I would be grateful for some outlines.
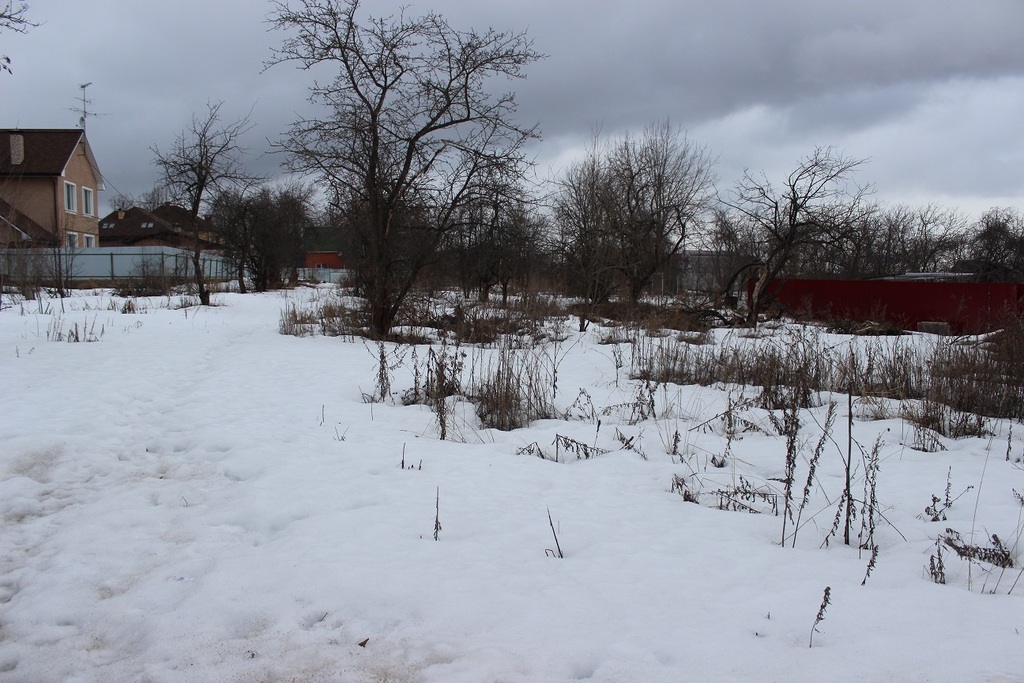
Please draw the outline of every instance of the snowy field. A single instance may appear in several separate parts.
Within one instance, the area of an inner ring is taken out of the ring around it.
[[[630,345],[599,344],[599,326],[579,334],[571,323],[559,348],[556,406],[566,412],[585,388],[593,404],[562,420],[544,420],[508,434],[481,428],[469,403],[453,400],[449,441],[440,441],[437,417],[426,405],[403,406],[399,396],[414,385],[409,360],[394,370],[391,401],[365,403],[377,385],[376,347],[360,340],[279,334],[280,311],[310,290],[262,295],[215,295],[216,307],[175,309],[173,298],[140,300],[138,313],[120,313],[123,301],[101,292],[4,307],[0,320],[0,680],[24,682],[325,681],[427,682],[924,681],[1024,682],[1024,581],[1021,577],[1024,427],[992,420],[988,439],[940,440],[945,451],[913,451],[910,424],[896,416],[873,420],[856,406],[852,438],[866,449],[879,441],[877,562],[865,582],[870,553],[828,537],[844,480],[848,408],[842,395],[795,542],[781,546],[783,516],[771,514],[768,497],[749,502],[765,514],[719,509],[719,491],[746,481],[759,491],[782,493],[787,447],[763,409],[744,410],[740,428],[718,417],[743,389],[660,386],[654,392],[655,415],[641,418],[625,407],[637,401],[639,382],[628,379]],[[1016,566],[1005,570],[944,553],[946,585],[932,582],[928,564],[946,527],[982,546],[995,533],[1010,550]],[[794,493],[799,501],[827,406],[804,411]],[[923,511],[948,483],[955,503],[934,523]],[[602,449],[584,460],[555,444],[558,435]],[[699,492],[696,505],[671,489],[676,474]],[[856,453],[853,490],[858,497],[864,488],[862,458]],[[826,586],[831,600],[808,646]],[[710,462],[728,453],[724,468]]]

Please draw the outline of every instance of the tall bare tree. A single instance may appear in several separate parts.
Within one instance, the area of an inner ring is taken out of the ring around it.
[[[579,294],[593,306],[607,299],[620,283],[624,285],[630,301],[635,304],[656,273],[665,268],[709,214],[714,191],[713,160],[705,149],[688,138],[685,132],[666,121],[648,127],[638,136],[628,135],[607,145],[596,139],[584,158],[567,169],[559,180],[554,203],[554,211],[560,236],[563,260]]]
[[[222,123],[220,111],[224,103],[208,103],[205,115],[193,115],[191,124],[178,134],[168,151],[162,152],[154,145],[155,164],[162,170],[164,186],[175,200],[181,202],[188,211],[193,247],[194,280],[202,305],[210,305],[210,292],[205,279],[202,260],[203,244],[199,233],[198,218],[212,192],[234,185],[241,185],[258,180],[242,164],[245,152],[240,139],[252,128],[248,115],[228,123]]]
[[[616,267],[623,279],[631,302],[635,304],[655,274],[666,266],[703,222],[715,191],[714,162],[704,147],[697,145],[681,130],[666,121],[650,126],[638,137],[627,136],[612,147],[604,167],[603,195],[611,238],[616,246]]]
[[[407,293],[444,234],[454,226],[459,209],[474,199],[487,177],[516,174],[524,165],[523,144],[537,135],[535,127],[521,127],[512,121],[516,108],[515,93],[495,94],[489,81],[524,77],[524,67],[541,57],[523,32],[457,30],[437,13],[412,18],[403,12],[393,17],[361,19],[359,0],[299,0],[295,2],[274,1],[270,21],[274,27],[288,33],[270,63],[294,62],[307,71],[320,66],[336,68],[334,77],[311,86],[311,99],[324,107],[323,117],[295,121],[281,144],[287,152],[291,170],[315,175],[331,189],[335,203],[350,212],[348,224],[356,248],[348,253],[367,299],[371,335],[386,336]]]
[[[868,189],[852,182],[851,176],[865,161],[843,156],[830,147],[816,149],[790,173],[780,188],[772,185],[764,174],[757,178],[747,172],[737,186],[734,200],[729,204],[741,221],[747,222],[754,236],[754,248],[759,259],[760,272],[754,284],[750,301],[749,320],[754,323],[769,295],[768,286],[808,245],[832,243],[857,225],[873,209],[866,200]]]
[[[570,165],[559,178],[553,201],[553,212],[557,236],[557,251],[563,277],[570,293],[583,299],[590,311],[608,300],[617,288],[615,246],[610,237],[609,220],[606,203],[602,199],[604,195],[604,179],[599,142],[596,138],[584,157]],[[588,319],[580,315],[580,330],[585,331]]]

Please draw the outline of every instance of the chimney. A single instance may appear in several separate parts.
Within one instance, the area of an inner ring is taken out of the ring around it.
[[[23,164],[25,155],[24,150],[24,139],[22,134],[16,133],[10,133],[10,143],[11,165],[13,166]]]
[[[122,220],[125,218],[126,212],[122,210],[118,210],[120,211],[117,211],[117,216],[118,220]]]

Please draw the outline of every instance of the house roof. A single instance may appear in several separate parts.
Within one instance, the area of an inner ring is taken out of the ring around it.
[[[0,223],[9,227],[19,234],[22,242],[49,243],[54,240],[53,234],[35,221],[23,214],[6,201],[0,198]]]
[[[167,232],[173,232],[172,226],[166,221],[139,207],[133,207],[123,211],[114,211],[99,220],[101,239],[127,239],[131,240]]]
[[[191,230],[190,213],[187,209],[173,204],[164,204],[152,210],[152,213],[166,222],[183,230]],[[198,216],[196,222],[196,227],[200,233],[213,231],[213,226],[204,217]]]
[[[102,246],[130,245],[145,240],[158,239],[172,246],[179,246],[192,243],[192,232],[182,224],[169,220],[167,216],[179,216],[178,211],[187,217],[187,211],[171,205],[165,205],[151,211],[136,206],[122,211],[114,211],[99,220],[99,238]],[[200,218],[200,231],[209,229],[208,223]],[[205,240],[200,240],[203,249],[216,246]]]
[[[0,129],[0,176],[62,176],[80,141],[84,143],[86,157],[92,167],[98,182],[98,189],[103,190],[102,176],[84,131],[80,129]],[[12,163],[12,137],[18,137],[23,141],[24,157],[22,163]]]

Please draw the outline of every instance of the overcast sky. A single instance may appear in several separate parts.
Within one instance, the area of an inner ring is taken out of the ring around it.
[[[833,145],[848,156],[868,159],[857,179],[874,185],[881,201],[959,207],[973,217],[991,206],[1024,206],[1024,0],[637,0],[633,3],[605,0],[369,0],[362,14],[387,15],[406,3],[413,15],[438,10],[457,28],[526,29],[546,58],[530,67],[527,80],[516,83],[522,123],[539,123],[544,139],[534,147],[538,174],[544,178],[581,153],[595,128],[612,135],[670,118],[718,157],[719,192],[728,193],[745,169],[781,178],[817,146]],[[267,174],[279,173],[280,157],[265,153],[299,112],[311,112],[306,100],[309,75],[286,64],[262,69],[282,35],[267,30],[268,3],[260,0],[29,0],[29,17],[40,24],[26,34],[0,33],[0,53],[11,57],[14,74],[0,74],[0,127],[76,127],[79,85],[90,82],[88,135],[107,182],[106,200],[118,192],[140,194],[158,181],[151,146],[165,148],[207,101],[223,101],[224,116],[233,119],[250,112],[254,127],[247,141],[254,167]]]

